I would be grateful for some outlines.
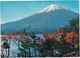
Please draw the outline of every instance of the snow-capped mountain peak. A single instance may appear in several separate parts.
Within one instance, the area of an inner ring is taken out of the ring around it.
[[[52,4],[42,10],[37,13],[49,12],[54,10],[58,10],[63,9],[68,10],[68,9],[60,5],[56,4]]]

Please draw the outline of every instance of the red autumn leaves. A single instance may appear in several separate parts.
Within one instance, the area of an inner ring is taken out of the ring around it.
[[[57,41],[62,43],[62,40],[60,39],[62,39],[66,42],[69,43],[73,43],[75,46],[77,48],[79,44],[78,42],[79,40],[79,34],[75,33],[74,31],[70,32],[66,32],[65,29],[66,28],[61,28],[52,33],[46,33],[42,34],[45,36],[45,39],[55,39]],[[62,37],[62,36],[63,36],[64,37]]]
[[[20,34],[16,34],[16,32],[8,32],[4,34],[6,35],[5,36],[1,36],[2,39],[8,39],[17,37],[18,38],[23,38],[27,39],[28,37],[28,36]]]
[[[67,40],[65,41],[69,43],[71,42],[75,42],[77,39],[78,41],[79,35],[74,32],[68,32],[70,33],[66,33],[66,37],[63,39]]]
[[[59,29],[52,33],[44,33],[43,35],[47,38],[56,38],[57,37],[65,34],[65,28],[60,28],[62,29]]]
[[[15,32],[8,32],[4,34],[10,35],[15,34]]]
[[[70,53],[68,53],[63,55],[63,57],[70,56],[78,52],[74,51]]]

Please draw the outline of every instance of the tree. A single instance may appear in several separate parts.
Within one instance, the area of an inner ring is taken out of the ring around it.
[[[59,42],[58,42],[54,39],[46,38],[48,39],[42,40],[40,39],[39,43],[40,41],[40,47],[41,47],[39,51],[41,55],[42,56],[46,57],[47,56],[51,56],[52,57],[56,55],[57,53],[56,54],[55,49],[57,52],[57,49],[60,44]],[[54,54],[54,52],[55,52],[55,53]]]
[[[9,42],[4,41],[6,42],[3,42],[2,48],[4,48],[6,53],[6,56],[10,55],[9,54],[7,51],[7,49],[11,48],[10,47],[8,43]],[[2,54],[4,55],[3,52]]]
[[[32,39],[33,44],[35,45],[34,50],[35,56],[37,56],[36,51],[37,42],[40,38],[36,36],[34,32],[33,31],[30,35],[30,36]]]
[[[79,16],[77,16],[77,18],[71,20],[67,26],[65,27],[67,28],[66,31],[69,32],[74,31],[75,33],[79,33]]]
[[[5,42],[3,43],[3,46],[6,46],[3,48],[8,47],[8,48],[5,48],[8,49],[8,52],[5,53],[7,54],[8,58],[10,54],[10,44],[11,44],[11,39],[12,39],[12,37],[15,37],[13,35],[15,32],[6,32],[5,34],[6,34],[6,36],[3,36],[1,38],[4,39]],[[7,51],[7,50],[6,51]]]

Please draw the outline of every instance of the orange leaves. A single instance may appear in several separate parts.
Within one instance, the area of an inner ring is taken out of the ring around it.
[[[65,41],[69,43],[74,41],[78,40],[78,36],[80,36],[74,32],[68,32],[70,33],[66,33],[66,37],[63,39],[67,40]]]
[[[20,34],[22,35],[19,35],[19,37],[24,38],[28,38],[28,36],[24,35]]]
[[[47,33],[42,34],[46,37],[47,35],[48,37],[48,33]]]
[[[3,36],[0,38],[5,39],[20,39],[18,38],[24,39],[28,39],[28,36],[24,35],[20,34],[22,35],[15,34],[13,35],[9,35]]]
[[[61,42],[61,40],[60,39],[56,39],[56,41]]]
[[[58,34],[59,36],[64,35],[64,33],[60,33]]]
[[[43,35],[48,38],[53,38],[53,35],[49,33],[44,33]]]
[[[55,40],[61,42],[60,38],[62,37],[58,38],[60,39],[57,39],[56,38],[60,36],[65,35],[65,28],[61,28],[52,33],[44,33],[43,35],[47,38],[51,39],[55,39]]]
[[[70,32],[65,34],[69,37],[75,37],[79,35],[74,32]]]
[[[50,39],[54,39],[59,42],[61,42],[63,39],[65,43],[66,40],[67,43],[76,42],[78,43],[79,38],[79,34],[78,34],[73,31],[68,33],[65,32],[65,28],[61,28],[52,33],[46,33],[42,34],[46,37],[44,38]],[[66,34],[66,38],[65,36]],[[62,37],[59,37],[60,36]],[[57,38],[59,39],[56,39]],[[61,41],[61,39],[62,39],[62,40]]]
[[[50,33],[44,33],[43,35],[47,38],[53,38],[54,36],[54,34]]]
[[[27,38],[27,36],[25,35],[22,36],[23,38]]]
[[[10,38],[15,37],[18,35],[14,34],[16,32],[9,32],[5,33],[6,35],[6,37]]]
[[[53,38],[53,36],[49,35],[48,34],[47,38]]]
[[[74,32],[68,32],[70,33],[66,33],[66,37],[65,38],[66,42],[71,43],[69,42],[73,42],[74,43],[74,47],[77,48],[79,47],[79,42],[78,44],[79,39],[79,35]]]
[[[14,37],[19,36],[16,34],[14,35],[11,36]]]
[[[51,38],[49,39],[54,38],[54,35],[53,34],[49,34],[47,37],[47,38]]]
[[[65,28],[61,28],[56,31],[58,35],[58,36],[65,35]]]
[[[9,37],[7,36],[3,36],[0,38],[5,39],[9,39]]]
[[[46,33],[42,34],[45,36],[45,39],[55,39],[56,41],[61,42],[61,39],[59,38],[63,38],[60,36],[65,35],[65,28],[61,28],[52,33]],[[56,39],[57,38],[59,39]]]
[[[11,35],[15,33],[16,32],[8,32],[4,34],[8,35]]]
[[[11,35],[7,35],[9,36],[3,36],[0,38],[5,39],[9,39],[15,36]]]
[[[12,33],[5,33],[6,35],[10,35]]]
[[[70,56],[78,52],[74,51],[70,53],[68,53],[63,55],[63,57],[68,56]]]

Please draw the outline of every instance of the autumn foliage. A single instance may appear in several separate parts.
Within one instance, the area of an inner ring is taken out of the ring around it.
[[[79,35],[74,32],[68,32],[70,33],[66,33],[66,37],[64,39],[67,41],[65,42],[69,42],[68,43],[77,41],[79,37]]]
[[[66,32],[65,28],[61,28],[52,33],[45,33],[43,34],[45,36],[45,39],[55,39],[56,41],[63,43],[63,41],[66,43],[73,43],[75,45],[75,47],[78,47],[78,45],[79,44],[78,41],[79,41],[79,34],[76,33],[73,31],[72,32]],[[64,40],[62,41],[62,40]]]

